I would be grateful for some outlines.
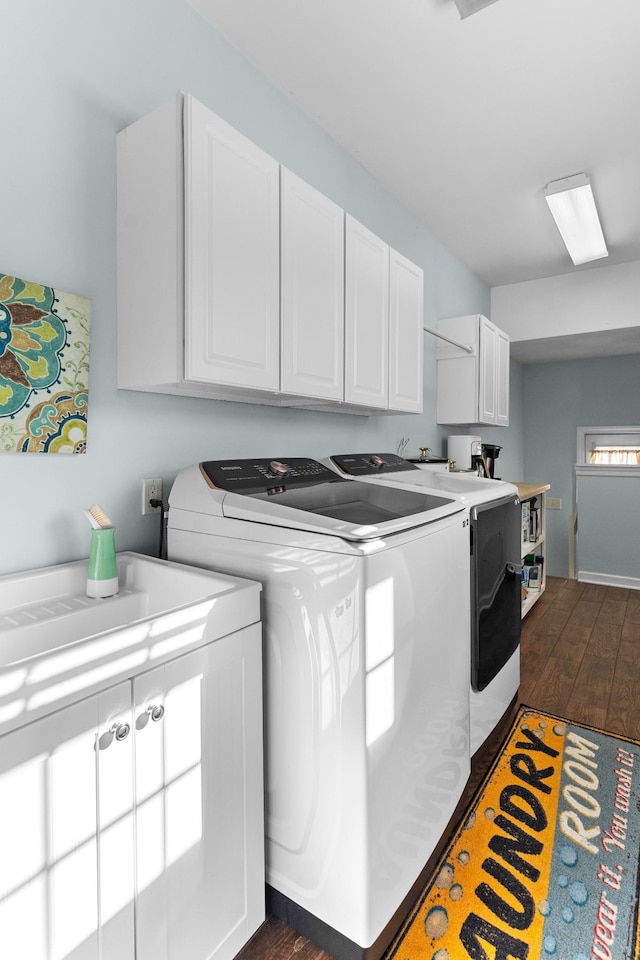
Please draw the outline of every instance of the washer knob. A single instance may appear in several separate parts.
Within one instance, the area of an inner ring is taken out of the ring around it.
[[[284,464],[278,461],[273,460],[269,464],[269,468],[275,475],[284,477],[288,474],[289,468]]]
[[[376,467],[381,468],[383,467],[385,462],[383,458],[378,455],[372,455],[370,459],[371,464]]]

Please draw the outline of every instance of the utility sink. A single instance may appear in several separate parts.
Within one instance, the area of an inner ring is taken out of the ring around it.
[[[6,732],[6,722],[15,727],[15,719],[31,720],[46,706],[50,710],[92,691],[149,669],[192,648],[208,643],[259,621],[259,583],[134,553],[118,553],[119,594],[102,600],[86,597],[87,560],[78,561],[0,577],[0,733]]]

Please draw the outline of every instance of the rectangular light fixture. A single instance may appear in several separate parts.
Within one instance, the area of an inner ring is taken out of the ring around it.
[[[609,256],[597,212],[589,179],[583,172],[576,175],[548,183],[545,188],[545,197],[560,233],[575,266]]]
[[[461,18],[461,20],[481,10],[497,1],[495,0],[454,0]]]

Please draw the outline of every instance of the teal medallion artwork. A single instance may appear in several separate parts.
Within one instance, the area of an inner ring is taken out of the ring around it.
[[[90,301],[86,298],[0,273],[0,452],[84,453],[86,449],[89,354]]]

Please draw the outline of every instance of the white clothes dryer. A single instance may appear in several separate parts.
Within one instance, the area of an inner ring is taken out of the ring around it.
[[[468,516],[463,504],[452,497],[346,480],[316,461],[298,458],[283,460],[208,461],[180,472],[169,496],[168,551],[169,558],[262,581],[265,681],[265,777],[267,890],[270,910],[340,960],[377,960],[385,950],[426,878],[425,867],[462,794],[470,771],[467,624],[469,613]]]
[[[520,509],[517,488],[508,482],[445,471],[439,463],[412,464],[395,454],[334,454],[326,461],[340,476],[407,489],[424,490],[443,496],[454,496],[469,510],[470,594],[470,619],[468,627],[468,641],[470,648],[470,693],[471,750],[472,756],[495,728],[508,710],[517,694],[520,681],[521,594],[520,575]]]

